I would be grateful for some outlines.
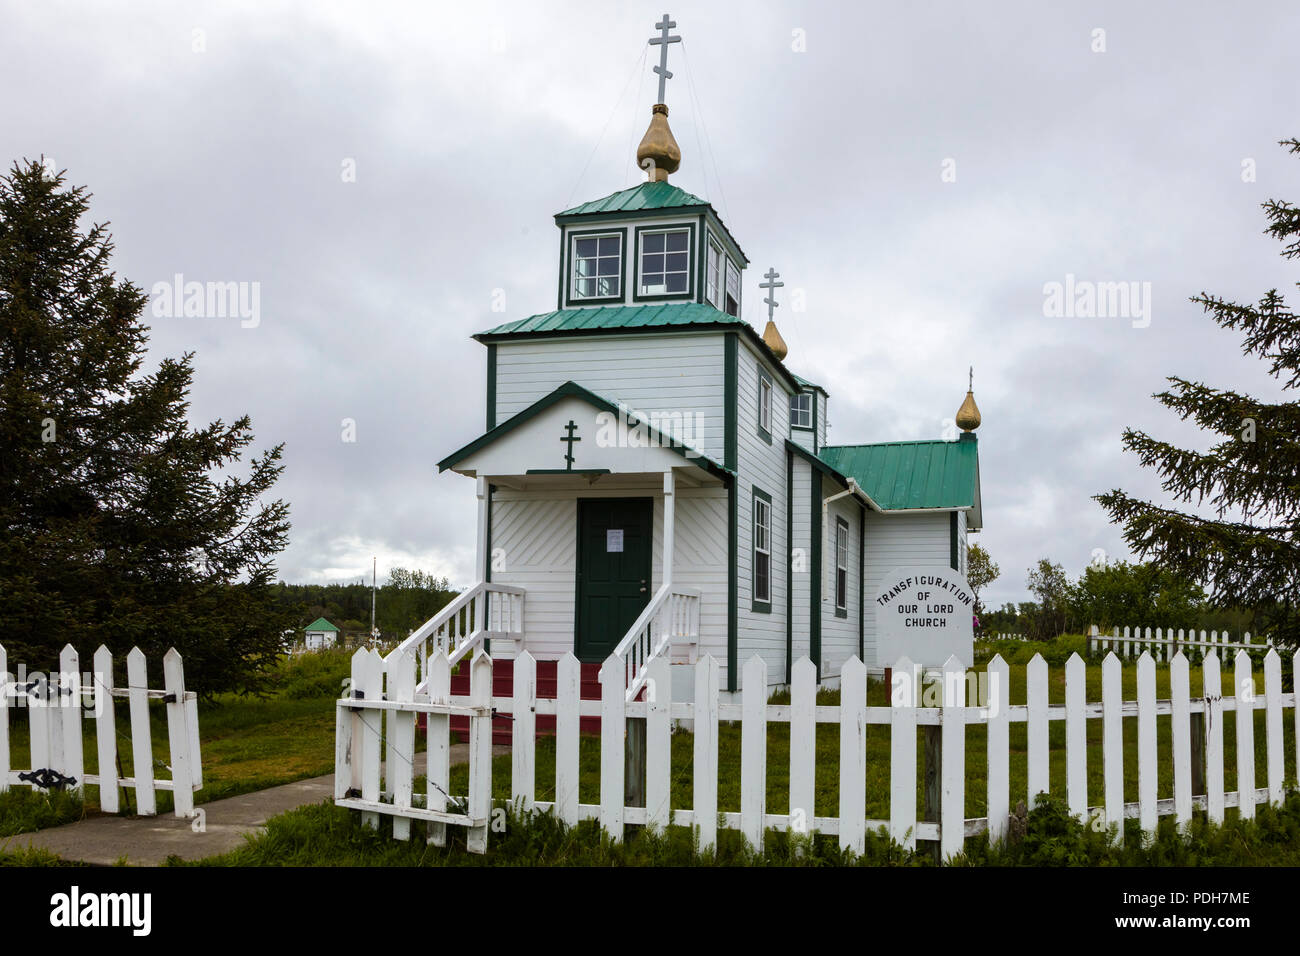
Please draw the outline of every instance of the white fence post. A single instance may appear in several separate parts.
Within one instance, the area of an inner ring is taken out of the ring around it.
[[[1173,781],[1175,817],[1179,827],[1184,828],[1191,822],[1193,802],[1192,797],[1192,764],[1189,663],[1181,650],[1175,654],[1170,663],[1171,734],[1173,765]]]
[[[943,708],[941,712],[941,758],[940,851],[941,859],[946,860],[961,853],[964,847],[965,718],[965,666],[954,656],[949,656],[943,667]]]
[[[1282,711],[1281,700],[1282,690],[1280,660],[1276,650],[1270,649],[1264,657],[1265,687],[1265,711],[1267,759],[1267,784],[1269,792],[1269,802],[1276,806],[1281,804],[1285,796],[1283,788],[1284,743],[1282,727]]]
[[[579,748],[581,664],[571,652],[566,652],[557,665],[556,722],[556,794],[557,816],[566,826],[575,826],[578,822],[579,794]]]
[[[840,680],[841,688],[839,816],[840,846],[858,856],[864,852],[866,828],[866,796],[865,791],[867,704],[867,668],[855,655],[843,664]],[[811,741],[808,748],[811,752],[815,747]]]
[[[445,812],[448,806],[447,797],[450,784],[449,762],[450,748],[450,715],[429,713],[426,718],[426,776],[428,809]],[[432,704],[450,704],[450,664],[445,650],[437,648],[432,656],[427,659],[426,666],[429,699]],[[446,846],[446,823],[434,822],[429,825],[427,842],[436,846]]]
[[[766,803],[766,725],[767,663],[755,654],[742,669],[741,809],[741,831],[749,845],[758,852],[763,851],[764,819]]]
[[[1117,827],[1114,839],[1117,845],[1122,845],[1124,834],[1124,788],[1122,702],[1122,670],[1119,657],[1112,651],[1105,656],[1102,667],[1103,713],[1103,761],[1105,817],[1107,825]]]
[[[531,813],[535,799],[535,780],[536,708],[537,690],[536,661],[529,651],[524,650],[513,661],[512,783],[512,801],[521,813]]]
[[[671,725],[672,685],[670,664],[666,656],[661,654],[650,663],[647,672],[648,677],[645,694],[647,711],[646,726],[646,816],[648,827],[661,831],[669,825],[671,806]]]
[[[493,659],[480,649],[476,652],[471,667],[471,705],[488,709],[486,713],[470,716],[468,816],[483,823],[467,829],[467,851],[474,853],[486,853],[492,801],[492,749],[493,723],[491,714],[493,674]]]
[[[1256,801],[1254,739],[1254,683],[1251,658],[1246,650],[1239,650],[1235,657],[1235,684],[1237,760],[1238,771],[1237,786],[1239,815],[1243,819],[1254,818]]]
[[[905,849],[914,850],[916,845],[917,740],[916,687],[912,662],[904,657],[893,666],[893,683],[905,682],[900,694],[895,695],[893,687],[887,688],[891,701],[891,747],[890,834],[892,839]]]
[[[794,663],[791,670],[790,764],[789,809],[792,825],[800,814],[808,832],[815,830],[815,788],[816,732],[815,712],[816,700],[816,665],[805,655]]]
[[[1210,650],[1202,660],[1203,692],[1207,711],[1205,720],[1206,732],[1206,767],[1207,815],[1210,822],[1219,824],[1223,822],[1225,805],[1223,708],[1220,661],[1216,651]]]
[[[1041,655],[1036,653],[1026,668],[1027,686],[1027,806],[1032,809],[1038,794],[1049,792],[1048,683],[1048,667]]]
[[[611,654],[602,665],[600,673],[602,700],[601,730],[600,823],[613,841],[620,842],[623,836],[625,789],[625,679],[625,663]]]
[[[104,645],[100,645],[93,657],[99,796],[100,807],[106,813],[118,813],[120,808],[118,786],[115,710],[112,692],[113,678],[113,664],[111,652]],[[0,670],[4,662],[0,659]]]
[[[701,851],[711,852],[716,848],[718,793],[718,718],[719,664],[711,654],[706,654],[697,661],[695,669],[694,767],[693,782],[694,804],[694,819],[698,832],[698,843]]]
[[[153,767],[152,739],[149,716],[147,672],[145,654],[136,646],[127,656],[130,721],[131,725],[134,775],[134,786],[137,802],[137,814],[144,816],[154,816],[157,812]]]
[[[1086,820],[1088,810],[1087,789],[1086,669],[1083,659],[1076,653],[1070,656],[1065,666],[1066,694],[1066,757],[1067,803],[1070,814]]]
[[[64,765],[64,773],[75,781],[70,788],[78,795],[84,794],[84,763],[82,725],[82,692],[80,674],[79,656],[72,644],[66,644],[60,655],[59,694],[55,701],[63,714],[62,722]]]
[[[174,648],[170,648],[164,657],[164,688],[167,696],[165,707],[168,728],[173,792],[174,815],[185,819],[194,815],[194,805],[190,750],[191,738],[187,722],[188,710],[186,704],[182,657]]]
[[[1010,692],[1009,667],[1001,655],[995,655],[987,667],[989,697],[987,703],[989,714],[987,721],[987,806],[990,843],[997,843],[1005,838],[1008,826],[1010,785],[1009,776],[1009,720]]]
[[[415,715],[413,711],[389,710],[389,727],[385,778],[395,807],[409,809],[412,805],[414,768],[415,732]],[[397,655],[386,664],[388,697],[393,702],[410,703],[414,701],[416,660],[414,654],[408,651]],[[398,840],[409,840],[411,835],[410,818],[397,813],[393,819],[393,837]]]
[[[1142,830],[1148,835],[1154,834],[1157,823],[1157,784],[1158,780],[1157,749],[1155,663],[1149,651],[1144,650],[1137,663],[1138,756],[1138,774],[1139,820]]]

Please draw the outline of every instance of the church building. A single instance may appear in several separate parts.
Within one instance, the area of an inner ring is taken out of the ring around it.
[[[780,282],[771,268],[761,277],[768,320],[761,334],[745,317],[750,260],[713,205],[669,181],[682,162],[663,101],[671,23],[666,16],[660,28],[659,96],[637,155],[648,181],[556,213],[559,247],[555,307],[474,334],[486,363],[485,430],[439,461],[438,469],[477,479],[479,514],[478,584],[522,591],[519,640],[489,639],[493,659],[509,659],[526,648],[543,665],[570,652],[593,665],[615,655],[627,662],[629,693],[636,693],[647,661],[662,654],[683,665],[709,653],[721,663],[721,690],[738,691],[741,666],[755,654],[764,658],[772,687],[788,683],[793,662],[806,655],[817,665],[819,683],[835,686],[843,663],[854,654],[877,671],[875,597],[884,575],[897,566],[951,567],[964,575],[967,536],[982,526],[976,429],[981,419],[969,390],[955,421],[963,433],[951,440],[829,443],[831,394],[791,357],[773,319]],[[690,668],[674,668],[674,697],[690,696]]]

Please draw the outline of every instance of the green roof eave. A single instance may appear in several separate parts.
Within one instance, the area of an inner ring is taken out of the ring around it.
[[[753,326],[739,317],[729,315],[708,304],[683,302],[677,303],[631,306],[606,306],[557,310],[506,323],[473,335],[474,339],[486,345],[496,342],[536,338],[569,337],[609,334],[733,331],[743,332],[762,357],[766,358],[793,393],[803,390],[798,380],[773,353]]]
[[[622,410],[618,404],[573,382],[569,381],[481,436],[440,461],[437,466],[440,473],[454,467],[461,461],[524,424],[548,408],[568,397],[578,398],[601,410],[617,414]],[[646,424],[647,431],[660,446],[676,452],[688,462],[709,472],[728,484],[735,478],[733,472],[699,452]]]
[[[978,446],[973,434],[965,433],[956,441],[933,440],[822,447],[818,457],[835,470],[853,478],[885,511],[979,510],[978,468]]]
[[[824,387],[806,379],[795,373],[791,373],[794,379],[805,389],[812,389],[821,392],[823,396],[829,397],[829,394]]]

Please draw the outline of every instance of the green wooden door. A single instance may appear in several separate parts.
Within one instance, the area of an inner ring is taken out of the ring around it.
[[[651,595],[653,498],[629,498],[625,499],[578,499],[578,555],[576,588],[575,655],[582,661],[601,662],[612,652],[645,607]]]

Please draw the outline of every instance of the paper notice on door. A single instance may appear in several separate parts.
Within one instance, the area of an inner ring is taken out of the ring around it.
[[[622,553],[624,549],[624,533],[623,529],[607,529],[607,536],[606,547],[607,553]]]

